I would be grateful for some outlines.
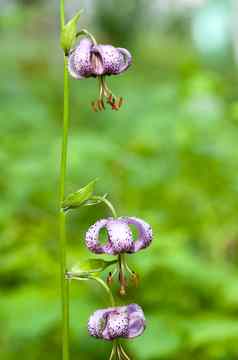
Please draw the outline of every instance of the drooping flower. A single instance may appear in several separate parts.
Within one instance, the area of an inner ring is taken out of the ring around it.
[[[142,309],[139,305],[135,304],[130,304],[130,305],[119,307],[113,307],[105,309],[98,310],[93,313],[90,318],[88,322],[88,330],[90,335],[94,337],[106,340],[113,340],[118,338],[122,338],[131,339],[140,336],[144,332],[146,325],[145,317]]]
[[[116,269],[112,272],[110,272],[107,279],[108,285],[112,285],[113,278],[117,273],[119,274],[120,290],[120,294],[124,296],[127,283],[126,276],[126,272],[129,273],[133,283],[137,286],[139,279],[137,274],[133,271],[130,268],[126,261],[124,254],[127,253],[129,254],[137,252],[149,246],[152,240],[152,230],[150,225],[144,221],[135,217],[122,217],[118,218],[112,218],[102,219],[98,221],[90,227],[86,234],[85,241],[86,239],[86,245],[89,250],[97,254],[105,253],[111,255],[118,255],[118,261]],[[105,228],[107,231],[107,241],[103,244],[100,243],[100,231]],[[134,242],[132,231],[129,225],[133,225],[137,229],[138,235],[137,239]]]
[[[112,218],[102,219],[98,221],[90,227],[86,234],[86,244],[89,250],[97,254],[105,253],[111,255],[116,255],[124,253],[134,253],[149,246],[152,240],[152,230],[149,224],[142,220],[138,218],[134,217],[121,217],[116,219]],[[104,228],[107,230],[108,236],[107,242],[104,245],[100,244],[99,237],[100,231]],[[138,237],[134,242],[132,231],[129,225],[134,225],[138,231]]]
[[[68,68],[70,75],[77,79],[83,79],[91,77],[98,77],[100,88],[100,95],[98,100],[92,103],[93,109],[96,111],[105,109],[104,98],[113,110],[118,110],[122,104],[122,98],[114,95],[108,87],[105,80],[105,76],[110,75],[117,75],[127,70],[132,61],[132,57],[129,51],[123,48],[116,48],[110,45],[98,45],[88,38],[83,38],[79,43],[77,47],[72,50],[69,55]]]

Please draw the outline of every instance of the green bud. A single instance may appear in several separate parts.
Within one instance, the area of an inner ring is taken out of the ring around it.
[[[74,46],[77,36],[77,32],[78,32],[77,28],[77,24],[83,10],[79,10],[76,15],[67,23],[64,26],[61,33],[61,46],[63,49],[66,55],[69,53],[70,49]]]

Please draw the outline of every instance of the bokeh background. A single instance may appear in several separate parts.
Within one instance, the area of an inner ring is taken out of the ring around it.
[[[124,302],[137,302],[143,306],[147,317],[148,327],[143,336],[126,345],[134,360],[234,360],[238,358],[238,254],[238,176],[238,99],[237,95],[238,29],[238,2],[226,0],[129,0],[66,0],[68,18],[79,8],[85,8],[80,24],[95,34],[99,41],[130,49],[135,60],[131,70],[121,76],[108,79],[113,91],[126,99],[125,104],[119,112],[92,113],[89,103],[97,97],[98,88],[95,80],[71,81],[71,114],[67,192],[75,191],[96,177],[100,178],[97,184],[97,194],[108,193],[119,213],[143,218],[152,224],[155,235],[152,247],[129,258],[131,266],[141,274],[141,284],[138,290],[131,288]],[[62,53],[59,46],[59,18],[58,1],[28,0],[0,0],[0,80],[0,112],[1,116],[0,147],[0,182],[1,196],[0,219],[1,236],[0,245],[0,357],[5,360],[60,359],[61,342],[58,257],[58,184],[62,122]],[[107,297],[96,285],[82,282],[71,285],[71,359],[108,359],[111,345],[91,338],[87,334],[87,319],[95,309],[107,306]],[[108,216],[108,211],[100,205],[71,212],[68,218],[69,250],[68,262],[70,267],[89,254],[84,247],[84,232],[98,218]]]

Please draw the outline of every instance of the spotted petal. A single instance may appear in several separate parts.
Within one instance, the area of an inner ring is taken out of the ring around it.
[[[119,74],[124,71],[128,68],[131,62],[131,54],[125,49],[120,48],[116,48],[110,45],[98,45],[94,46],[92,52],[98,60],[97,63],[99,65],[94,67],[94,71],[95,75],[115,75]]]
[[[128,332],[129,320],[126,307],[122,307],[117,309],[116,309],[108,315],[107,324],[104,333],[105,334],[107,333],[110,339],[114,339],[120,337],[128,338]]]
[[[71,76],[77,79],[83,79],[92,76],[94,76],[94,72],[91,60],[91,50],[93,46],[93,44],[91,40],[87,38],[83,38],[80,42],[77,47],[70,52],[68,62],[68,69]]]

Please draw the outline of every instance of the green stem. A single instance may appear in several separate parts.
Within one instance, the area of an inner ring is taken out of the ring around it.
[[[112,307],[115,307],[115,300],[110,289],[107,285],[101,278],[97,277],[89,277],[92,279],[96,281],[105,289],[109,296],[110,302]]]
[[[116,211],[114,207],[110,201],[104,197],[100,196],[93,196],[92,199],[94,200],[98,200],[102,202],[108,207],[112,214],[115,219],[117,216],[117,215]]]
[[[94,45],[97,45],[97,42],[93,35],[88,31],[85,29],[83,29],[77,33],[76,36],[77,37],[82,36],[80,35],[85,35],[89,37],[92,41]]]
[[[66,266],[66,247],[67,243],[66,234],[66,216],[65,214],[61,209],[60,214],[60,266],[61,288],[61,295],[62,317],[62,342],[63,360],[69,360],[69,282],[65,280]]]
[[[65,24],[65,2],[64,0],[60,0],[60,16],[61,26],[61,30],[62,30]]]
[[[63,121],[62,151],[61,154],[60,181],[60,212],[59,216],[60,246],[60,267],[61,289],[62,322],[62,355],[63,360],[69,360],[69,282],[65,279],[66,267],[66,252],[67,244],[66,221],[66,215],[61,208],[62,203],[65,197],[65,184],[66,180],[67,160],[68,139],[69,117],[69,83],[67,65],[67,58],[64,54],[64,98]],[[65,19],[64,0],[60,0],[60,9],[61,31],[64,27]]]

